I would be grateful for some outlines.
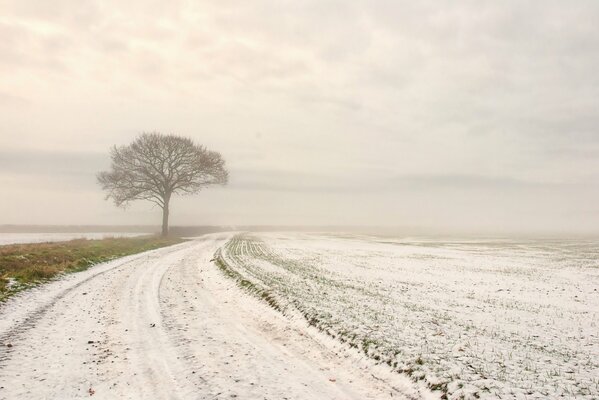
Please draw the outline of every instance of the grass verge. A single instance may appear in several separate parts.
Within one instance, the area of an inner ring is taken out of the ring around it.
[[[12,295],[22,290],[47,281],[60,274],[81,271],[99,263],[109,261],[121,257],[183,242],[185,240],[178,238],[165,238],[153,236],[130,238],[110,238],[95,240],[78,239],[64,242],[4,245],[0,247],[0,301],[4,301]]]
[[[215,254],[213,259],[217,267],[227,276],[232,279],[242,288],[265,301],[277,311],[282,312],[281,308],[277,301],[270,291],[263,288],[244,278],[241,274],[230,267],[223,258],[219,248]]]

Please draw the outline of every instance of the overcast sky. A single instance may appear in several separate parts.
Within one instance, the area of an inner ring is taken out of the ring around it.
[[[496,232],[599,232],[599,1],[586,1],[279,1],[98,1],[58,0],[52,1],[0,0],[0,224],[159,224],[160,210],[141,202],[124,211],[105,201],[94,174],[109,166],[108,147],[130,143],[141,131],[157,131],[188,136],[224,155],[232,178],[227,188],[208,189],[198,196],[173,199],[172,224],[330,224],[379,225]]]

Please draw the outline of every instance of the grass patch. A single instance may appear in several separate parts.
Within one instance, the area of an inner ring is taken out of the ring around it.
[[[223,258],[220,249],[215,254],[213,260],[218,268],[228,277],[234,280],[239,286],[252,294],[257,296],[267,302],[271,307],[282,313],[282,309],[276,299],[269,290],[263,288],[244,278],[241,274],[230,267]]]
[[[153,236],[130,238],[108,238],[96,240],[78,239],[64,242],[46,243],[19,244],[0,246],[0,301],[4,300],[14,293],[37,284],[45,282],[63,273],[76,272],[84,270],[95,264],[112,260],[121,257],[183,242],[185,240],[178,238],[165,238]]]

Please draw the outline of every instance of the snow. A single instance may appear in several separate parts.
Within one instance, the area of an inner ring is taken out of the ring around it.
[[[438,395],[385,367],[376,365],[372,360],[308,326],[305,320],[288,318],[243,291],[211,261],[216,251],[231,238],[232,234],[214,234],[173,246],[114,260],[21,293],[0,306],[0,399],[58,398],[63,399],[91,397],[102,399],[340,399],[439,399]]]
[[[83,238],[88,239],[99,239],[111,237],[132,237],[148,235],[147,233],[121,232],[98,232],[76,233],[4,233],[0,232],[0,245],[33,243],[54,242],[66,241]]]
[[[575,240],[428,240],[284,233],[239,234],[222,249],[222,258],[227,266],[271,296],[287,315],[301,315],[324,332],[386,365],[436,389],[446,390],[449,398],[569,398],[592,399],[599,397],[599,244],[593,241]]]
[[[55,398],[94,398],[293,399],[438,399],[445,393],[449,399],[484,399],[599,398],[599,243],[581,240],[482,240],[396,239],[361,236],[294,233],[218,234],[207,235],[185,243],[104,263],[18,294],[0,306],[0,399]]]

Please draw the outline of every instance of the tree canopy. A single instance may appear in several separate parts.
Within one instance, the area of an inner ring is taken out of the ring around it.
[[[212,185],[225,185],[228,181],[228,172],[225,166],[225,162],[220,153],[212,151],[188,138],[174,135],[165,135],[158,133],[142,133],[131,144],[124,146],[114,146],[110,153],[112,163],[109,171],[100,172],[97,176],[98,182],[107,193],[106,198],[114,201],[115,205],[124,207],[131,202],[137,200],[149,200],[163,209],[163,218],[162,235],[168,235],[168,219],[170,198],[174,194],[188,195],[197,193],[203,188]]]

